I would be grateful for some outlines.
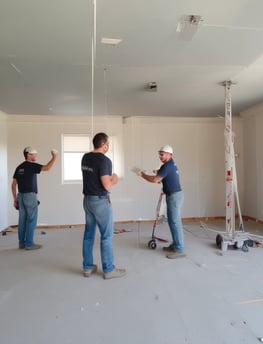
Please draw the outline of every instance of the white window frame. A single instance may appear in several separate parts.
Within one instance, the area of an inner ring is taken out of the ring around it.
[[[84,154],[92,150],[92,140],[89,134],[63,134],[61,139],[62,143],[62,184],[81,184],[82,182],[81,163],[81,159]],[[109,136],[109,140],[110,144],[109,146],[109,150],[106,155],[111,159],[113,167],[113,172],[118,174],[119,178],[124,178],[124,161],[122,147],[120,140],[117,136]],[[75,153],[78,155],[74,164],[75,167],[79,169],[77,173],[80,178],[67,178],[65,173],[66,163],[65,154],[69,153]],[[74,137],[81,138],[81,137],[85,138],[86,143],[81,147],[81,145],[75,149],[74,147],[69,147],[69,149],[65,148],[65,137],[72,137],[74,141]]]

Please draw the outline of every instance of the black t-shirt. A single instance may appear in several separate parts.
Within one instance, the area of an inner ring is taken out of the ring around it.
[[[41,171],[43,165],[33,162],[25,161],[17,167],[13,176],[13,178],[17,180],[18,187],[18,191],[21,193],[38,192],[37,183],[37,176]]]
[[[92,195],[103,196],[108,194],[108,192],[103,186],[101,182],[101,177],[107,175],[112,176],[112,164],[111,160],[102,153],[89,152],[84,155],[81,162],[81,166],[83,179],[83,195]]]

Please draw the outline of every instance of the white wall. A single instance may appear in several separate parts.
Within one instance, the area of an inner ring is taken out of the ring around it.
[[[8,226],[8,217],[7,215],[8,213],[7,208],[8,210],[8,205],[7,201],[8,199],[9,187],[7,183],[7,127],[7,120],[6,115],[0,112],[0,168],[0,231],[7,228]]]
[[[131,170],[135,166],[150,172],[161,164],[157,152],[162,145],[169,144],[174,148],[174,158],[178,166],[181,177],[181,183],[185,193],[185,200],[182,217],[225,216],[224,157],[224,119],[216,118],[209,119],[205,118],[197,119],[142,117],[96,117],[93,124],[93,132],[105,131],[110,135],[117,135],[123,146],[125,167],[125,175],[113,189],[111,195],[115,220],[154,219],[156,206],[161,188],[159,184],[151,184],[135,175]],[[61,133],[91,133],[91,119],[83,117],[22,116],[8,116],[8,156],[10,157],[8,165],[8,184],[10,185],[15,167],[23,160],[22,150],[26,145],[33,145],[38,151],[38,161],[45,164],[50,158],[50,148],[61,149]],[[61,158],[59,154],[57,163],[51,171],[41,173],[38,177],[40,206],[39,211],[39,224],[55,225],[60,224],[75,224],[84,223],[84,215],[82,207],[82,184],[66,185],[61,185]],[[236,150],[241,154],[237,161],[237,171],[239,185],[243,186],[243,124],[241,119],[235,119],[233,125],[236,136]],[[17,224],[17,212],[12,208],[11,193],[9,193],[8,209],[9,225]],[[242,206],[243,190],[240,186],[240,197]]]

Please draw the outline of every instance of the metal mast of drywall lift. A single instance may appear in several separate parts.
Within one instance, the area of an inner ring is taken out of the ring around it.
[[[234,239],[235,233],[235,186],[233,178],[234,174],[235,167],[234,160],[234,154],[232,124],[231,94],[231,81],[227,81],[224,83],[225,89],[225,127],[224,131],[225,137],[225,193],[226,191],[225,198],[226,220],[226,232],[229,239]]]
[[[225,205],[226,217],[225,215],[226,233],[222,237],[219,233],[217,236],[216,241],[223,251],[227,250],[228,245],[232,245],[238,248],[242,248],[245,252],[247,249],[246,240],[249,240],[248,235],[244,232],[244,228],[240,205],[238,190],[234,146],[234,137],[232,129],[232,115],[231,92],[231,87],[233,83],[230,81],[225,81],[223,84],[225,88],[225,126],[224,130],[225,138]],[[236,226],[235,222],[236,218],[236,206],[239,219],[239,230],[236,230]]]

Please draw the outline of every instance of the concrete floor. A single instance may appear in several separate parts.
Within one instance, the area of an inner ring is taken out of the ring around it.
[[[81,249],[83,229],[62,229],[46,230],[44,235],[39,229],[36,234],[36,242],[43,244],[43,248],[35,251],[26,251],[17,249],[17,232],[0,237],[0,270],[1,274],[0,293],[0,340],[2,344],[131,344],[212,344],[258,343],[263,334],[263,247],[254,247],[245,252],[230,247],[224,254],[215,244],[216,232],[203,229],[198,222],[184,223],[187,257],[176,260],[166,260],[162,247],[166,243],[158,242],[155,251],[146,247],[151,237],[152,224],[116,224],[115,229],[124,229],[130,232],[114,234],[115,263],[117,267],[125,267],[128,273],[124,278],[108,280],[102,278],[99,250],[99,237],[97,236],[94,255],[99,268],[98,272],[89,278],[82,277],[81,268]],[[246,231],[263,235],[263,226],[254,222],[248,222],[244,224]],[[156,235],[165,239],[170,239],[167,223],[162,223],[157,228]],[[207,227],[216,230],[224,230],[224,221],[207,223]]]

